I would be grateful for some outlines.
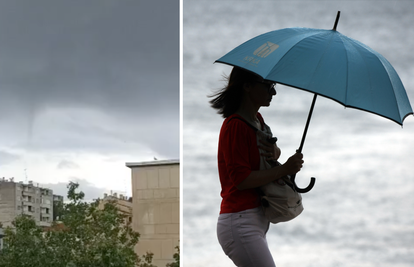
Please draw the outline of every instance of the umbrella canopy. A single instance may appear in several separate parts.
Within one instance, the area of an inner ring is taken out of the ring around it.
[[[314,93],[314,96],[298,152],[302,151],[317,95],[324,96],[340,103],[345,106],[362,110],[376,114],[389,119],[401,125],[406,117],[413,113],[406,91],[396,71],[392,66],[382,55],[365,45],[336,31],[340,13],[339,11],[334,26],[332,30],[305,28],[288,28],[269,32],[258,36],[240,45],[216,61],[234,66],[243,68],[260,76],[264,79]],[[311,178],[310,184],[304,189],[296,187],[294,174],[291,179],[297,191],[303,193],[308,192],[314,186],[315,178]]]
[[[329,30],[305,28],[287,28],[262,34],[240,45],[216,61],[222,63],[240,67],[253,72],[265,79],[308,91],[334,100],[345,106],[371,112],[392,120],[401,125],[406,116],[413,112],[403,85],[397,73],[390,63],[381,55],[367,46],[334,30]]]

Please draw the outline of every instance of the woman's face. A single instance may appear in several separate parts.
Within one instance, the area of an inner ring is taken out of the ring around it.
[[[249,95],[253,103],[254,103],[259,106],[269,106],[273,96],[276,95],[275,84],[276,83],[265,81],[261,82],[255,82],[251,84],[251,90],[249,90]]]

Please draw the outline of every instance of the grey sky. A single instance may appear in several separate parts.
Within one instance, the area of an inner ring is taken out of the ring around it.
[[[36,0],[0,1],[0,126],[0,173],[5,164],[25,157],[25,153],[75,153],[126,154],[129,161],[150,160],[149,154],[162,159],[179,158],[179,0],[167,0],[88,0]],[[75,167],[79,162],[71,162]],[[54,163],[58,167],[59,161]]]

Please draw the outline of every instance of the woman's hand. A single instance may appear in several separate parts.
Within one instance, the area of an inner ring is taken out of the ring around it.
[[[265,140],[260,140],[260,143],[259,148],[265,151],[261,153],[261,156],[263,156],[267,159],[265,160],[278,160],[281,154],[281,150],[280,149],[275,142],[274,144],[268,142]]]
[[[301,153],[296,153],[288,159],[285,164],[282,165],[287,173],[287,174],[291,175],[295,174],[300,171],[302,167],[304,162],[303,159],[303,154]]]
[[[240,183],[236,186],[240,190],[242,190],[259,187],[274,181],[287,175],[291,175],[297,173],[301,169],[303,162],[303,155],[300,153],[296,153],[287,160],[286,163],[280,166],[263,170],[259,170],[253,171]]]

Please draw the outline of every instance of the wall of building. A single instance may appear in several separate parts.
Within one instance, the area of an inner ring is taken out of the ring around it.
[[[53,202],[54,200],[53,191],[49,189],[45,188],[40,188],[40,210],[39,225],[44,226],[50,226],[52,221],[53,221]]]
[[[173,261],[173,255],[176,251],[175,247],[179,245],[179,228],[180,223],[179,219],[180,215],[179,194],[179,161],[153,161],[155,162],[133,163],[126,163],[132,170],[133,215],[132,217],[134,230],[140,233],[141,237],[136,249],[137,254],[141,256],[148,252],[154,253],[154,264],[158,266],[163,266]]]
[[[107,195],[109,194],[104,194],[104,198],[100,200],[98,207],[100,209],[104,209],[105,204],[109,202],[113,202],[116,207],[118,208],[119,213],[125,216],[124,221],[125,224],[131,224],[132,222],[132,199],[125,196],[121,194],[118,197],[118,193],[114,193],[114,194]]]
[[[37,225],[42,226],[50,226],[53,219],[53,191],[49,189],[37,187],[31,181],[27,184],[20,182],[17,183],[11,180],[0,180],[0,222],[2,222],[4,227],[11,226],[11,223],[18,215],[23,214],[29,215],[33,217]]]
[[[10,226],[12,222],[16,216],[17,208],[16,184],[14,182],[4,181],[0,181],[0,221],[3,225],[3,228]]]

